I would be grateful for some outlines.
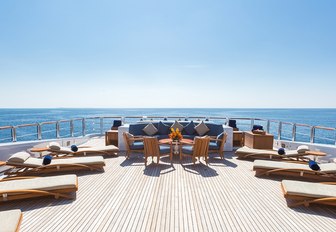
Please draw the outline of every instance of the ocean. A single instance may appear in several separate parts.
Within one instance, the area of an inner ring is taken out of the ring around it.
[[[180,118],[195,116],[214,117],[237,118],[256,118],[276,120],[288,122],[336,128],[336,109],[254,109],[224,108],[188,108],[184,109],[180,108],[125,108],[119,109],[97,108],[81,109],[77,108],[72,109],[68,108],[55,108],[53,109],[0,109],[0,126],[15,126],[23,124],[37,123],[49,121],[67,120],[75,118],[108,116],[112,117],[121,116],[175,116]],[[18,141],[32,139],[36,137],[36,128],[24,128],[18,128]],[[43,129],[43,138],[52,138],[55,134],[55,125],[45,125]],[[87,128],[88,132],[97,132],[99,121],[94,119],[88,123]],[[9,142],[10,132],[7,128],[7,130],[0,130],[0,142]],[[297,131],[298,137],[305,141],[308,140],[309,128],[302,128],[302,131]],[[241,130],[246,130],[250,128],[250,122],[243,120],[238,120],[237,123]],[[334,131],[333,133],[323,131],[323,134],[318,137],[323,137],[327,136],[332,144],[335,139]],[[284,132],[282,136],[290,138],[291,129],[289,125],[283,125]],[[61,130],[65,131],[60,137],[69,136],[66,122],[63,126],[61,123]],[[113,120],[104,120],[104,130],[109,129]],[[81,133],[79,122],[76,122],[74,126],[75,128],[75,136]],[[277,125],[271,125],[271,130],[276,136],[277,130]],[[265,125],[265,122],[258,121],[254,124],[261,124]]]

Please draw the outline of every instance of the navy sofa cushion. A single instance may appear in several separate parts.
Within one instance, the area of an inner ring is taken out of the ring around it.
[[[224,130],[222,125],[213,123],[206,123],[205,122],[206,126],[211,130],[207,132],[206,135],[212,136],[216,136],[222,133]]]
[[[182,153],[192,155],[193,153],[193,146],[183,146],[182,149]]]
[[[169,126],[165,124],[160,121],[158,124],[158,134],[161,135],[166,135],[170,133],[170,126]]]
[[[134,142],[133,145],[130,145],[130,149],[135,150],[143,150],[144,149],[144,145],[143,142]]]
[[[195,123],[194,125],[193,121],[192,121],[184,127],[183,131],[185,131],[185,134],[188,135],[195,135],[196,132],[195,127]]]

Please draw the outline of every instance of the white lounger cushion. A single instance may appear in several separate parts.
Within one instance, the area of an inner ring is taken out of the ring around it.
[[[96,152],[103,151],[109,152],[107,151],[113,151],[117,152],[119,151],[118,147],[117,147],[113,145],[109,145],[107,146],[103,146],[85,147],[78,147],[78,151],[76,152],[72,151],[71,148],[65,147],[58,147],[60,148],[55,150],[50,147],[48,147],[52,150],[57,151],[57,153],[63,153],[68,154],[84,152],[93,152],[98,151]]]
[[[22,163],[26,161],[30,156],[30,154],[26,152],[22,151],[24,152],[19,152],[12,155],[8,160],[8,162],[17,163]]]
[[[252,154],[265,155],[269,156],[270,155],[279,155],[277,150],[270,150],[256,149],[250,148],[245,146],[238,149],[237,149],[236,153]],[[286,150],[286,155],[283,157],[292,155],[296,155],[298,154],[297,150]]]
[[[336,197],[336,185],[332,185],[317,183],[306,182],[289,180],[283,180],[282,183],[285,190],[289,195],[296,195],[310,197],[317,198],[332,197]]]
[[[7,232],[13,232],[17,231],[17,228],[21,218],[21,210],[17,209],[16,210],[12,210],[4,211],[0,212],[0,231]]]
[[[40,177],[29,179],[6,181],[0,182],[0,191],[4,191],[13,190],[15,191],[20,190],[47,190],[45,191],[52,190],[65,189],[72,188],[76,188],[77,180],[77,176],[75,175],[59,175],[61,176]]]
[[[91,165],[105,165],[104,157],[100,156],[89,156],[87,157],[78,157],[62,159],[57,159],[55,158],[51,160],[51,164],[61,164],[59,165],[66,164],[81,164],[90,166]],[[33,167],[31,168],[39,167],[43,165],[43,158],[36,158],[30,157],[23,163],[9,162],[8,160],[7,163],[8,165],[13,164],[11,165],[15,166],[15,164],[20,165],[24,164],[23,165],[27,167]]]
[[[278,169],[303,169],[312,171],[312,169],[308,166],[308,162],[307,164],[303,164],[286,162],[281,162],[265,160],[255,160],[253,166],[254,168],[263,169],[271,169],[269,170]],[[329,173],[336,173],[336,163],[326,163],[324,164],[319,164],[320,167],[322,172]]]

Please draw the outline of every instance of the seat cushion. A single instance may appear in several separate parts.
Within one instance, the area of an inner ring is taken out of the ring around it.
[[[192,155],[193,153],[193,146],[183,146],[182,149],[182,153]]]
[[[146,135],[152,136],[156,134],[158,131],[158,129],[151,123],[150,123],[142,130],[144,131]]]
[[[201,136],[205,135],[210,129],[205,125],[204,121],[203,121],[195,127],[195,129],[198,135]]]
[[[170,126],[167,125],[160,121],[158,124],[158,134],[161,135],[168,135],[170,131]]]
[[[6,162],[11,163],[24,163],[30,156],[30,154],[26,152],[19,152],[14,154],[8,159],[8,161]]]
[[[159,146],[160,150],[160,154],[166,154],[170,153],[170,147],[166,146]]]
[[[130,149],[133,150],[143,150],[144,148],[144,143],[142,142],[134,142],[131,146],[130,144]]]
[[[219,148],[219,147],[216,142],[210,142],[209,145],[209,149],[212,150],[218,150]]]
[[[22,215],[21,210],[17,209],[13,210],[4,211],[0,212],[0,225],[1,231],[8,232],[13,232],[18,231],[17,229],[19,225]]]
[[[194,125],[193,121],[192,121],[184,127],[183,130],[184,131],[186,135],[195,135],[196,132],[195,127],[195,123]]]

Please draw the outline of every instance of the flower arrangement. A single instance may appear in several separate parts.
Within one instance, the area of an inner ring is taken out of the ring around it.
[[[174,129],[175,128],[171,128],[171,133],[169,134],[169,138],[173,140],[173,141],[175,140],[180,141],[183,137],[181,133],[178,128]]]

